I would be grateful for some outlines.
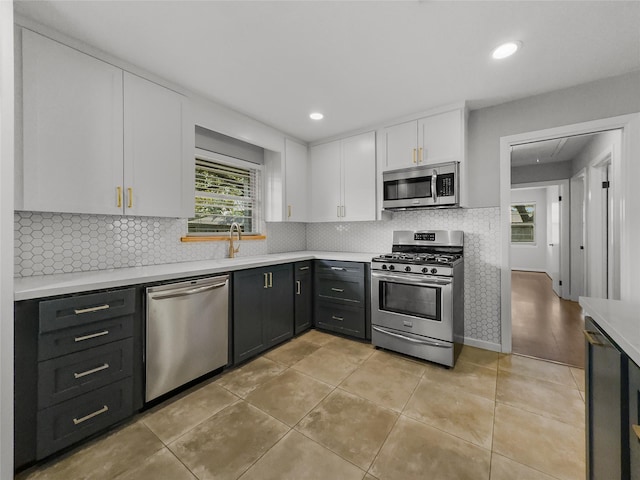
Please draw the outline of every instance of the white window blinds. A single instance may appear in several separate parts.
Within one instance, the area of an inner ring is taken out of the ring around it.
[[[195,217],[188,220],[189,234],[201,234],[223,232],[228,233],[231,223],[236,222],[240,225],[244,234],[259,234],[261,227],[261,213],[260,170],[258,165],[254,167],[248,162],[235,161],[231,164],[197,158],[195,176]]]

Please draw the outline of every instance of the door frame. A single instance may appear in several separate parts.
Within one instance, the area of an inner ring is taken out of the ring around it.
[[[571,202],[570,207],[571,211],[570,216],[570,230],[571,280],[570,299],[577,302],[578,298],[577,291],[581,291],[583,295],[587,292],[588,279],[587,274],[586,257],[588,249],[588,242],[586,236],[588,222],[586,213],[587,197],[587,169],[583,168],[570,178],[570,196]],[[574,219],[581,217],[581,238],[576,237],[576,230],[574,227]],[[582,185],[582,195],[578,196],[574,184],[579,181]],[[575,266],[578,262],[573,260],[579,258],[581,276],[575,275],[577,272]],[[580,254],[579,257],[575,254]]]
[[[632,234],[640,235],[640,220],[632,218],[634,206],[640,205],[640,191],[633,183],[632,178],[640,178],[640,165],[634,165],[631,159],[635,156],[640,158],[640,113],[631,114],[506,136],[500,138],[500,175],[501,247],[501,351],[509,354],[512,350],[511,286],[510,231],[511,151],[511,147],[518,144],[549,140],[569,136],[596,133],[609,130],[620,129],[622,150],[620,154],[620,172],[621,176],[620,195],[623,200],[619,214],[620,236],[620,291],[622,300],[631,300],[633,294],[631,284],[631,272],[640,266],[640,252],[634,252],[631,244]]]

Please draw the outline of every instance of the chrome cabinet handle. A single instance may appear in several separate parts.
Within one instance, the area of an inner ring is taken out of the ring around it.
[[[158,300],[177,297],[186,296],[199,293],[221,287],[225,286],[227,283],[225,280],[224,282],[200,287],[183,291],[173,292],[159,295],[151,296],[151,299]]]
[[[272,272],[269,272],[269,284],[269,288],[272,288],[273,286],[273,276]]]
[[[344,319],[343,317],[339,317],[339,316],[332,315],[332,319],[339,321],[343,321]]]
[[[309,268],[309,266],[302,266],[304,267],[299,267],[299,271],[301,271],[308,270]]]
[[[332,266],[331,269],[335,271],[346,271],[346,268],[340,267],[336,267]]]
[[[332,287],[331,289],[332,291],[341,293],[344,292],[344,289],[336,288]]]
[[[88,313],[96,312],[97,311],[106,310],[110,308],[110,304],[104,304],[106,305],[101,305],[99,306],[81,309],[75,309],[74,312],[77,315]]]
[[[583,330],[583,333],[586,339],[589,343],[590,344],[594,346],[606,346],[606,344],[601,342],[594,337],[599,334],[598,333],[593,331]]]
[[[301,294],[301,283],[300,281],[296,281],[296,294],[299,295]]]
[[[79,342],[88,340],[109,334],[109,330],[104,330],[99,332],[74,338],[74,342]]]
[[[76,379],[99,372],[100,371],[108,369],[110,367],[108,363],[104,363],[103,365],[83,372],[79,373],[74,372],[74,378]]]
[[[269,288],[268,281],[268,273],[263,273],[264,279],[264,287],[262,288]]]
[[[74,425],[77,425],[97,416],[107,412],[109,409],[107,405],[104,405],[102,408],[79,419],[73,417],[73,421]]]

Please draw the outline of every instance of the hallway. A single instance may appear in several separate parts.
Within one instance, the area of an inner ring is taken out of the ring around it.
[[[513,353],[544,359],[584,368],[584,341],[582,332],[585,323],[578,303],[561,299],[553,292],[550,279],[545,273],[518,271],[512,271],[512,347]]]

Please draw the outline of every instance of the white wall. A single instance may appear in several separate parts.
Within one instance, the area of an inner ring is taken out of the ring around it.
[[[564,161],[566,162],[544,163],[511,168],[511,185],[517,184],[538,182],[560,180],[566,179],[572,176],[572,161]]]
[[[0,480],[13,479],[13,298],[13,178],[14,156],[14,71],[13,32],[13,1],[0,1]]]
[[[620,145],[621,135],[621,130],[613,130],[596,134],[592,139],[578,154],[572,161],[572,175],[576,174],[586,167],[590,166],[596,158],[600,156],[603,152],[611,150]]]
[[[524,188],[511,190],[511,203],[536,203],[536,222],[535,229],[536,241],[535,245],[525,245],[511,244],[511,270],[520,270],[546,272],[547,266],[547,187],[542,188]]]
[[[631,113],[640,112],[640,70],[631,73],[526,98],[491,107],[471,111],[469,116],[468,131],[468,176],[474,181],[469,183],[469,205],[473,207],[500,206],[500,138],[512,135],[611,117]]]

